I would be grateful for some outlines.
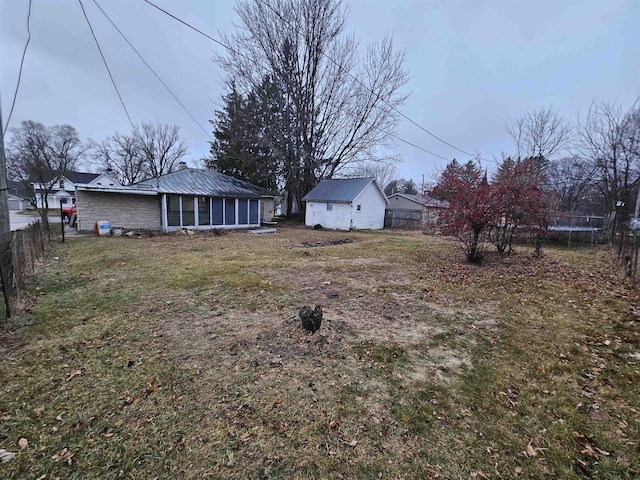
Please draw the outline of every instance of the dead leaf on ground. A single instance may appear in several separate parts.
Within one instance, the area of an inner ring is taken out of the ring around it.
[[[343,444],[344,444],[351,447],[356,447],[358,445],[358,441],[354,439],[353,441],[347,442],[343,440],[341,440]]]
[[[592,410],[589,412],[589,416],[591,420],[596,421],[603,421],[604,419],[604,415],[598,410]]]
[[[69,373],[69,374],[65,381],[67,382],[74,378],[75,377],[80,375],[83,373],[83,369],[79,368]]]
[[[480,477],[481,478],[488,480],[489,478],[488,476],[481,471],[475,471],[471,473],[471,477],[474,478]]]
[[[66,448],[65,448],[53,455],[51,458],[54,462],[64,461],[68,463],[70,465],[72,461],[72,457],[76,454],[75,453],[70,451]]]
[[[10,452],[4,449],[0,449],[0,461],[2,461],[2,463],[6,463],[12,460],[16,455],[16,453]]]
[[[521,452],[525,455],[524,456],[529,458],[536,457],[537,455],[537,450],[529,443],[526,447],[525,451]]]

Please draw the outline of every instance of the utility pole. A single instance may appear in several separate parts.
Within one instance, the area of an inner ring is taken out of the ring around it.
[[[7,193],[8,189],[7,182],[7,169],[4,142],[4,125],[2,119],[2,114],[1,97],[0,99],[0,237],[9,232],[10,232],[10,220],[8,204],[8,198]]]

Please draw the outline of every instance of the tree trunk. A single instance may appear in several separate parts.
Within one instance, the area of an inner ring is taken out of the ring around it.
[[[479,250],[479,243],[480,231],[474,231],[473,235],[473,239],[469,245],[467,256],[468,262],[474,264],[480,264],[482,260],[482,256]]]
[[[48,237],[50,239],[51,235],[50,226],[49,224],[48,213],[49,206],[48,201],[48,197],[45,195],[43,199],[43,207],[38,209],[38,212],[40,215],[42,223],[42,226]]]

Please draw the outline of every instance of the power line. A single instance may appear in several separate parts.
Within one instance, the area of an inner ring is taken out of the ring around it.
[[[242,53],[236,50],[193,26],[167,11],[156,5],[149,0],[143,0],[147,3],[170,17],[207,38],[219,45],[232,52],[248,60],[252,60]],[[424,152],[444,160],[449,160],[448,158],[428,150],[389,132],[382,132],[386,133],[400,141]],[[350,115],[350,112],[345,112]]]
[[[32,5],[32,0],[29,0],[28,12],[27,17],[27,27],[28,37],[21,58],[17,82],[10,110],[7,119],[3,132],[3,135],[6,134],[14,109],[20,85],[24,62],[26,54],[31,38],[30,24],[30,20]],[[2,128],[1,124],[0,128]]]
[[[393,137],[402,142],[431,155],[447,161],[450,161],[450,159],[436,153],[430,151],[420,146],[406,140],[394,134],[387,132],[385,133],[388,133]]]
[[[122,31],[117,26],[98,3],[96,0],[93,0],[94,3],[111,24],[122,37],[125,41],[137,55],[145,65],[171,95],[182,108],[203,132],[211,138],[210,133],[206,131],[186,107],[178,98],[168,86],[155,71],[128,39]]]
[[[158,6],[152,2],[148,0],[143,0],[148,4],[165,14],[189,28],[193,30],[207,38],[215,43],[236,54],[248,60],[253,61],[245,55],[229,46],[217,39],[209,35],[172,14],[166,10]]]
[[[128,111],[126,107],[122,97],[118,89],[115,81],[101,48],[92,26],[85,10],[82,0],[78,0],[82,10],[83,14],[88,25],[101,57],[106,68],[114,88],[127,117],[132,128],[135,128]]]
[[[391,108],[408,121],[422,130],[437,140],[462,153],[471,157],[475,156],[453,145],[434,134],[422,126],[402,112],[396,107],[382,98],[381,99],[384,103]],[[348,70],[344,68],[328,54],[325,51],[320,52],[340,69],[349,75],[352,79],[372,93],[375,94],[373,90],[354,75]],[[268,8],[291,27],[295,28],[292,24],[270,5],[263,0],[258,1]],[[296,28],[298,34],[302,33],[297,28]]]

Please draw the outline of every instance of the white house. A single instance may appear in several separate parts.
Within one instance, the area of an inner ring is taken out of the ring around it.
[[[326,228],[342,230],[357,229],[383,229],[384,223],[385,209],[389,202],[381,187],[374,178],[353,178],[351,179],[337,179],[323,180],[302,199],[306,204],[305,225],[311,226],[319,224]]]
[[[77,185],[88,185],[112,187],[117,186],[122,186],[119,182],[107,173],[91,173],[85,172],[67,171],[56,183],[48,194],[48,203],[50,208],[57,208],[61,205],[69,206],[75,203],[75,193]],[[44,208],[44,202],[41,190],[41,185],[37,182],[32,183],[36,196],[37,203],[39,208]]]

